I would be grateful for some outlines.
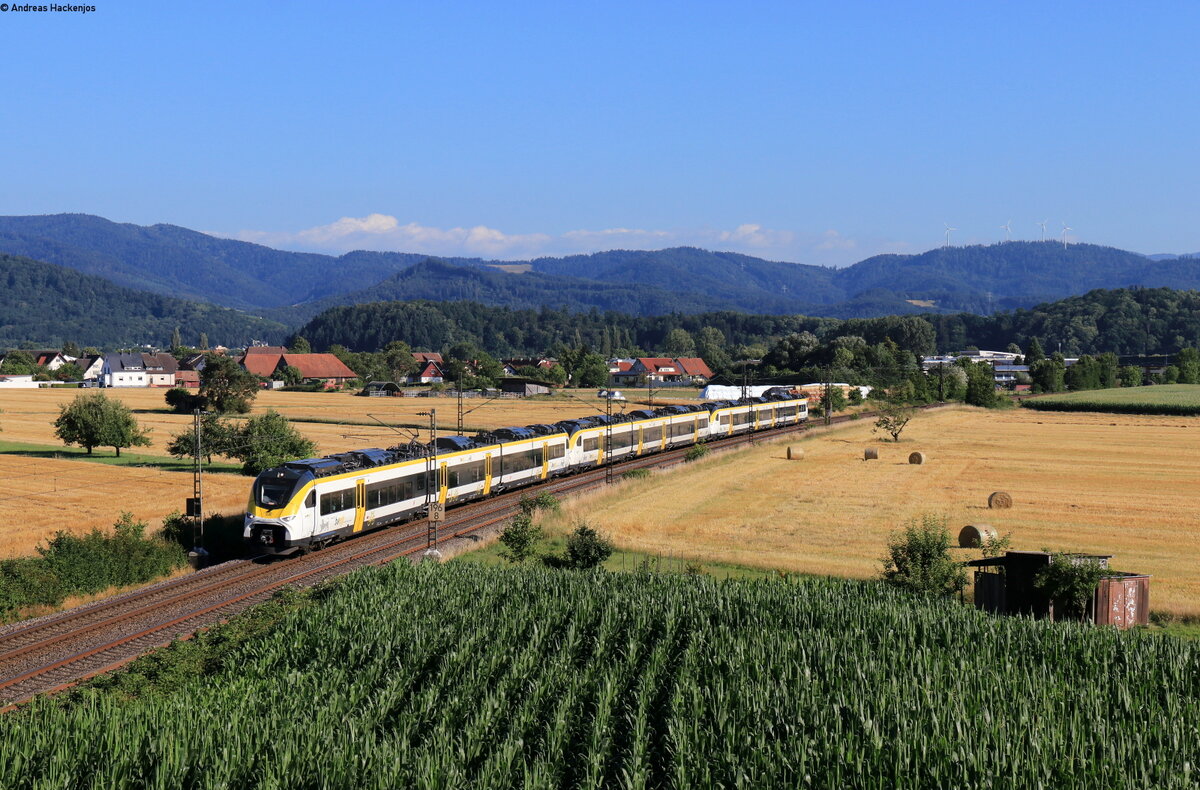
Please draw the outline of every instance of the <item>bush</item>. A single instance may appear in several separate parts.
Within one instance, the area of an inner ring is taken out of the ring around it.
[[[164,397],[166,403],[174,413],[183,414],[190,414],[197,409],[203,409],[205,405],[205,399],[201,396],[181,387],[175,387],[167,390]]]
[[[145,536],[146,523],[135,521],[130,513],[123,513],[110,535],[98,530],[79,536],[60,531],[43,547],[38,547],[38,556],[0,562],[0,615],[8,617],[21,608],[38,605],[58,606],[68,595],[97,593],[110,587],[140,584],[165,575],[184,564],[186,559],[180,547],[166,541]]]
[[[1097,558],[1081,556],[1075,556],[1063,553],[1054,553],[1050,564],[1038,572],[1034,579],[1034,586],[1052,602],[1061,616],[1083,619],[1088,615],[1088,603],[1092,600],[1100,580],[1106,573]]]
[[[650,470],[645,468],[638,468],[629,470],[622,473],[622,478],[631,480],[636,479],[644,479],[650,477]]]
[[[698,442],[688,449],[684,456],[685,461],[689,462],[698,460],[704,457],[708,452],[708,447],[702,442]]]
[[[514,563],[521,563],[533,555],[543,535],[541,527],[534,525],[531,513],[523,510],[514,517],[500,534],[499,539],[508,551],[502,553],[506,559]]]
[[[548,512],[555,513],[559,512],[560,508],[559,500],[550,492],[542,492],[533,497],[523,496],[520,501],[519,506],[522,513],[532,516],[537,510],[544,510]]]
[[[565,560],[567,567],[579,570],[585,570],[597,568],[611,556],[614,550],[613,543],[596,530],[585,523],[580,523],[567,539],[567,543]]]
[[[889,584],[917,594],[931,596],[948,596],[960,592],[966,585],[966,573],[963,567],[949,555],[951,540],[945,517],[926,515],[919,522],[912,520],[906,525],[903,531],[892,535],[888,543],[888,553],[883,559],[883,578]]]

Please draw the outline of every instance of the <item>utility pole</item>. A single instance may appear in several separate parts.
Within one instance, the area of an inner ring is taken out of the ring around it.
[[[832,405],[832,392],[831,369],[827,367],[825,373],[824,400],[824,424],[827,426],[831,425]]]
[[[457,435],[464,435],[464,430],[463,387],[462,374],[460,370],[457,385]]]
[[[195,526],[193,530],[193,541],[194,545],[192,553],[199,564],[207,553],[204,547],[204,519],[202,473],[202,459],[203,455],[201,426],[202,422],[202,411],[198,408],[193,410],[194,445],[193,498],[187,502],[187,514],[196,518]]]
[[[613,482],[612,445],[612,392],[610,388],[606,392],[606,414],[607,420],[605,436],[605,484],[610,486]]]
[[[939,372],[939,402],[944,402],[944,362],[939,362],[938,366]]]
[[[430,420],[430,441],[427,452],[428,465],[427,470],[426,500],[427,508],[427,548],[423,556],[426,558],[440,561],[441,556],[436,547],[438,538],[438,523],[444,519],[444,503],[439,502],[440,485],[436,443],[437,437],[436,409],[432,409],[428,412],[419,412],[418,416],[428,416]]]

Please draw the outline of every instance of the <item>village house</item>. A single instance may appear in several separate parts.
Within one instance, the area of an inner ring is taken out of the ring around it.
[[[238,361],[248,372],[266,379],[277,380],[282,379],[285,368],[292,367],[298,370],[303,382],[322,382],[330,387],[338,386],[359,377],[333,354],[323,353],[300,354],[268,353],[248,353]]]
[[[141,354],[146,373],[147,386],[154,387],[175,387],[178,368],[178,362],[171,354],[164,352],[153,353],[145,353]]]
[[[654,384],[679,385],[694,384],[703,385],[714,375],[702,358],[653,358],[649,357],[635,359],[630,362],[625,360],[612,360],[609,364],[609,370],[615,384],[633,386],[640,382],[646,382]]]
[[[113,353],[105,356],[100,380],[101,387],[143,387],[148,386],[145,364],[140,353]]]
[[[444,379],[444,373],[440,363],[431,359],[419,364],[418,370],[413,374],[407,377],[407,383],[413,384],[418,383],[424,384],[443,383]]]

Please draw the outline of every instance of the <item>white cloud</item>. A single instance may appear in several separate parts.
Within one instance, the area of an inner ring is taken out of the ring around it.
[[[215,234],[271,246],[339,254],[353,250],[396,251],[435,255],[510,259],[581,254],[613,249],[659,249],[676,246],[695,246],[713,250],[741,252],[771,259],[830,265],[846,265],[892,245],[879,239],[864,245],[832,228],[819,234],[767,228],[758,223],[744,223],[729,229],[641,229],[637,228],[575,229],[555,235],[538,232],[511,234],[485,226],[441,228],[410,222],[402,224],[396,216],[375,213],[362,217],[343,217],[331,223],[293,232],[245,230],[232,234]]]

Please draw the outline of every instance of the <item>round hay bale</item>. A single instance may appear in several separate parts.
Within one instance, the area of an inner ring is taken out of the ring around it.
[[[1002,491],[992,492],[988,499],[988,507],[991,509],[1006,509],[1013,507],[1013,499],[1009,493]]]
[[[802,460],[804,457],[804,449],[797,446],[789,446],[787,449],[787,459],[792,460]]]
[[[961,531],[958,538],[960,547],[965,548],[980,548],[986,540],[995,540],[998,536],[997,530],[988,524],[975,524],[964,526]]]
[[[863,453],[864,460],[873,460],[878,459],[878,452],[877,448],[869,447],[864,450],[864,455]]]
[[[919,465],[925,463],[927,459],[924,453],[917,451],[910,454],[908,460],[909,464]]]

